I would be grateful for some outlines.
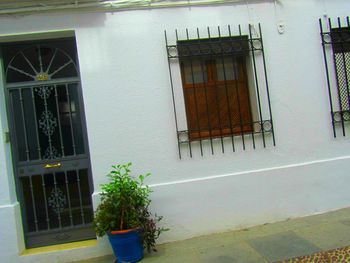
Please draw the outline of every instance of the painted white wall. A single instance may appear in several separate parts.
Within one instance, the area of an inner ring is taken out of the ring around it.
[[[177,240],[199,235],[333,210],[350,205],[348,166],[350,162],[350,136],[333,138],[318,20],[325,14],[331,17],[346,16],[350,7],[350,2],[346,0],[327,1],[315,0],[283,0],[276,6],[270,1],[255,2],[249,5],[237,4],[222,6],[179,8],[108,13],[34,15],[19,17],[0,17],[0,35],[71,29],[75,30],[79,56],[95,191],[94,200],[99,190],[99,184],[107,181],[105,176],[112,164],[133,161],[135,173],[151,171],[153,175],[148,182],[154,186],[153,209],[165,216],[164,223],[172,229],[164,234],[161,241]],[[277,147],[259,145],[254,151],[251,146],[244,151],[238,147],[233,154],[229,144],[224,155],[218,151],[213,156],[208,152],[201,158],[198,147],[193,158],[185,157],[179,161],[177,150],[177,145],[164,36],[164,29],[168,31],[212,27],[242,24],[246,30],[248,23],[262,24]],[[9,207],[15,202],[13,180],[10,154],[2,139],[6,121],[5,107],[1,106],[0,147],[0,220],[1,228],[11,241],[0,240],[1,253],[8,262],[15,258],[17,262],[45,262],[49,256],[59,262],[111,253],[104,239],[98,247],[32,256],[17,256],[23,248],[22,234],[19,223],[10,233],[10,223],[2,218],[19,217],[15,207]],[[285,34],[277,33],[277,23],[280,19],[286,25]],[[5,102],[1,96],[1,105]]]

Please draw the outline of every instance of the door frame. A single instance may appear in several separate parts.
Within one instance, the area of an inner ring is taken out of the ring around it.
[[[17,140],[15,135],[14,114],[10,101],[10,90],[6,81],[6,69],[4,63],[2,47],[5,45],[12,45],[17,43],[26,44],[45,42],[45,44],[52,41],[52,42],[70,37],[75,44],[76,58],[75,62],[78,75],[76,79],[77,83],[77,102],[79,103],[81,128],[83,135],[84,155],[87,162],[87,175],[89,191],[92,209],[93,209],[93,201],[92,197],[94,190],[89,144],[83,93],[81,82],[79,61],[75,33],[71,30],[66,31],[58,31],[38,33],[13,35],[4,36],[0,37],[0,75],[0,87],[3,93],[4,104],[3,108],[6,112],[2,115],[6,116],[3,121],[7,124],[9,139],[9,150],[7,153],[5,158],[12,164],[12,171],[9,169],[8,177],[13,176],[12,180],[15,182],[15,192],[17,200],[20,206],[20,210],[22,227],[22,232],[24,239],[25,245],[28,249],[27,233],[29,233],[26,218],[23,190],[20,183],[19,170],[19,166],[20,162],[17,150],[18,148]],[[43,82],[36,82],[37,84],[42,85],[48,84],[50,82],[41,81]],[[70,240],[66,242],[72,242],[75,240]],[[26,86],[30,86],[29,81]],[[57,171],[53,170],[51,171],[54,173]],[[60,82],[54,80],[55,83]],[[66,243],[64,242],[57,242],[60,243]]]

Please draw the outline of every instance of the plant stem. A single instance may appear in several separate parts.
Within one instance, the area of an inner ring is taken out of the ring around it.
[[[123,226],[124,212],[124,206],[122,206],[121,217],[120,226],[120,230],[123,230]]]

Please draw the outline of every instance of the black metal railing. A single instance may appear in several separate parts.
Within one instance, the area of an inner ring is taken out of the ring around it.
[[[342,136],[346,135],[347,124],[350,120],[350,93],[349,89],[350,75],[350,28],[349,17],[346,17],[345,21],[338,17],[335,24],[330,17],[324,24],[321,19],[319,19],[324,59],[329,97],[329,101],[331,110],[331,116],[333,132],[335,138],[341,129]]]
[[[199,151],[202,157],[207,150],[212,154],[219,149],[223,154],[228,146],[234,152],[239,144],[244,151],[249,143],[254,150],[258,144],[266,148],[268,144],[275,146],[275,140],[267,73],[261,27],[259,23],[257,31],[253,25],[248,25],[248,35],[243,35],[241,25],[237,27],[237,32],[233,33],[230,26],[223,28],[218,27],[214,32],[208,27],[205,33],[201,35],[199,28],[191,34],[187,28],[182,37],[176,29],[172,39],[165,30],[165,38],[168,58],[168,62],[178,147],[178,152],[180,159],[185,146],[191,158],[194,151]]]

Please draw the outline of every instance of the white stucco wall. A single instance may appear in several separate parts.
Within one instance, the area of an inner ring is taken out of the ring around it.
[[[318,20],[322,15],[345,17],[350,9],[350,2],[346,0],[325,1],[317,0],[282,0],[280,6],[268,1],[256,1],[248,6],[244,4],[104,13],[35,15],[0,18],[0,35],[71,29],[75,31],[78,49],[95,190],[94,199],[99,191],[99,184],[106,181],[105,175],[112,164],[133,161],[135,173],[151,171],[153,175],[148,181],[153,187],[153,208],[165,218],[163,223],[172,229],[163,235],[161,242],[183,239],[193,236],[329,211],[350,206],[350,176],[347,169],[350,164],[350,136],[333,138]],[[208,152],[201,158],[198,147],[193,158],[185,157],[179,161],[164,36],[164,30],[179,30],[223,26],[240,24],[246,28],[249,22],[256,25],[259,21],[262,26],[277,147],[268,144],[267,148],[259,146],[254,150],[250,146],[244,151],[238,147],[234,153],[228,149],[224,155],[218,151],[213,156]],[[48,258],[61,262],[112,253],[105,241],[93,248],[29,256],[18,256],[24,248],[20,219],[20,213],[15,194],[9,145],[4,143],[4,133],[7,129],[3,92],[0,92],[0,235],[9,237],[0,239],[0,253],[6,262],[47,262]],[[285,24],[285,34],[279,34],[276,27],[279,20]]]

